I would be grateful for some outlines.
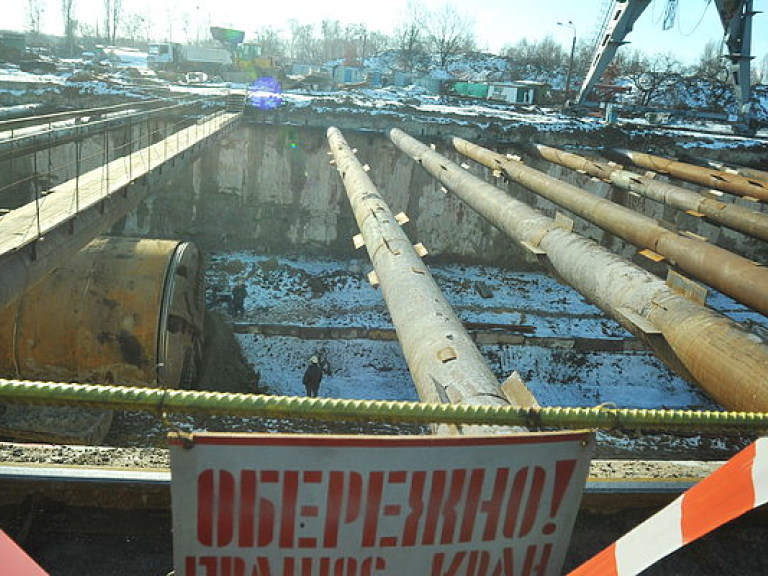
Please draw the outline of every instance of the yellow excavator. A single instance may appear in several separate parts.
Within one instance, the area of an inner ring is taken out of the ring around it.
[[[244,42],[244,31],[218,27],[211,27],[210,32],[212,37],[217,40],[230,52],[232,59],[231,68],[224,74],[225,80],[236,82],[249,82],[265,76],[277,77],[279,70],[275,57],[262,55],[261,45]]]

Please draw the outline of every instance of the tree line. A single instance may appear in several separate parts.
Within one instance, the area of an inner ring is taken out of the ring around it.
[[[353,55],[358,59],[390,49],[401,50],[404,55],[404,66],[413,68],[419,60],[430,54],[437,54],[443,67],[449,58],[474,49],[476,42],[471,18],[448,4],[432,12],[413,0],[408,6],[406,14],[391,35],[371,30],[363,23],[344,25],[336,20],[325,20],[318,24],[307,24],[291,19],[287,24],[287,32],[269,26],[248,32],[255,43],[260,44],[264,53],[275,57],[310,63],[320,63]],[[149,16],[126,9],[122,0],[102,0],[101,14],[89,14],[89,23],[78,18],[78,0],[26,0],[26,30],[32,38],[42,38],[41,26],[44,14],[52,7],[51,2],[58,2],[63,24],[62,32],[67,46],[75,46],[77,40],[99,41],[111,45],[119,42],[128,46],[142,46],[158,38],[151,38]],[[211,23],[203,24],[188,11],[182,10],[180,14],[171,14],[169,8],[168,19],[181,26],[185,44],[214,44],[207,31]],[[163,40],[171,36],[170,29]]]
[[[425,71],[434,66],[444,68],[451,60],[464,55],[476,54],[479,44],[471,17],[448,4],[431,11],[415,0],[411,0],[391,35],[372,30],[364,24],[343,24],[336,20],[325,20],[318,24],[309,24],[290,19],[285,30],[267,26],[246,32],[253,42],[260,45],[263,53],[284,62],[293,61],[310,64],[321,64],[340,59],[360,63],[367,58],[388,51],[395,55],[397,66],[407,72]],[[670,54],[651,56],[622,47],[601,81],[607,85],[620,80],[631,83],[640,105],[653,105],[693,79],[710,81],[712,105],[721,100],[726,89],[728,72],[725,61],[721,56],[721,42],[714,41],[706,44],[697,62],[686,66]],[[50,2],[58,2],[63,22],[63,36],[67,48],[73,52],[83,40],[140,47],[149,42],[149,23],[146,17],[126,9],[122,0],[101,0],[101,13],[91,25],[77,19],[78,0],[27,0],[27,32],[39,35],[42,17]],[[566,49],[551,36],[536,40],[522,39],[501,49],[498,55],[507,61],[505,77],[497,80],[538,80],[551,82],[554,77],[565,77],[570,59],[570,48]],[[584,39],[574,46],[571,90],[575,90],[586,76],[595,48]],[[192,25],[192,15],[185,11],[177,17],[188,43],[216,44],[206,31]],[[768,83],[768,55],[753,63],[753,83]]]

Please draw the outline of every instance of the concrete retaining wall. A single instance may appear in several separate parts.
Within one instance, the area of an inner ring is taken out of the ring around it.
[[[218,249],[248,248],[268,252],[314,252],[346,257],[354,252],[351,238],[357,231],[337,170],[331,163],[324,129],[244,124],[175,177],[122,226],[125,233],[192,239],[203,246]],[[532,266],[529,256],[452,195],[443,193],[438,183],[410,159],[403,155],[381,134],[353,132],[344,134],[363,164],[370,164],[369,175],[394,212],[404,211],[411,219],[405,230],[412,242],[422,242],[434,257],[452,260],[509,265],[525,268]],[[530,160],[532,166],[631,208],[703,236],[754,259],[766,261],[768,253],[765,243],[752,239],[579,174],[545,162]],[[493,177],[488,170],[456,154],[441,140],[435,142],[436,148],[458,162],[466,162],[472,172],[508,190],[513,195],[553,216],[557,207],[522,188]],[[636,248],[575,217],[576,230],[626,257],[635,258]],[[750,203],[753,208],[766,210],[766,205]],[[501,152],[516,152],[509,147]]]

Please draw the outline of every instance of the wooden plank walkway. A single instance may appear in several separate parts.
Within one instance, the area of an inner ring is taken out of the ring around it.
[[[43,237],[54,229],[68,224],[80,212],[91,208],[135,181],[229,125],[238,117],[238,113],[220,112],[173,134],[161,141],[119,158],[41,193],[39,199],[7,213],[0,218],[0,257],[18,250]]]

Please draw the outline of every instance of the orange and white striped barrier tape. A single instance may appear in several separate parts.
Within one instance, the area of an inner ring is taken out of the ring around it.
[[[15,576],[49,576],[48,572],[44,570],[12,539],[0,528],[0,567],[0,573]]]
[[[691,488],[669,505],[622,537],[588,561],[568,574],[570,576],[628,576],[637,574],[662,558],[748,511],[768,502],[768,438],[760,438],[729,460],[720,468]]]

